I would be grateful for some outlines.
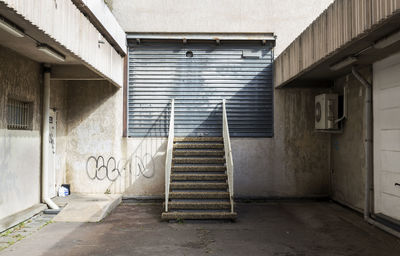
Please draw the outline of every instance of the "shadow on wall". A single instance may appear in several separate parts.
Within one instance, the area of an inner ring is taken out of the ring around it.
[[[221,102],[224,97],[227,101],[227,111],[231,134],[240,134],[243,138],[236,138],[232,135],[235,170],[235,190],[241,196],[285,196],[296,197],[325,195],[329,194],[328,149],[328,136],[314,133],[313,115],[314,111],[314,97],[317,92],[310,89],[292,90],[276,90],[275,102],[271,102],[273,89],[265,86],[266,79],[272,70],[271,64],[257,66],[257,60],[249,60],[250,66],[236,70],[215,65],[215,59],[196,60],[196,51],[202,48],[193,43],[173,50],[181,55],[190,49],[194,53],[192,58],[182,58],[185,64],[179,65],[169,65],[167,75],[175,74],[172,81],[176,83],[168,89],[168,95],[175,98],[176,112],[175,132],[176,136],[222,136],[222,113]],[[210,92],[210,71],[214,74],[225,92]],[[186,91],[190,86],[205,94],[193,100],[196,104],[188,104],[188,98],[194,98]],[[211,63],[208,72],[199,71],[199,62]],[[265,136],[274,124],[275,135],[271,139]],[[205,53],[210,53],[220,47],[214,45]],[[168,134],[167,127],[159,125],[164,134]],[[262,131],[264,138],[257,137],[256,131]],[[274,104],[274,109],[266,107],[265,103]],[[266,58],[271,53],[267,50],[263,53]],[[274,110],[276,118],[273,123],[272,112]],[[251,72],[252,77],[247,76],[244,72]],[[233,58],[241,58],[241,52]],[[190,74],[194,74],[195,78],[191,79]],[[232,70],[236,71],[232,79]],[[246,117],[244,110],[249,112]]]
[[[330,184],[329,177],[329,166],[328,162],[329,156],[328,152],[329,144],[329,134],[322,134],[315,131],[314,116],[315,111],[314,100],[315,96],[326,91],[326,89],[306,89],[288,89],[276,90],[276,98],[282,101],[283,105],[282,121],[283,123],[284,155],[287,160],[285,163],[285,171],[286,177],[292,186],[291,189],[300,196],[325,196],[329,195]]]
[[[70,132],[80,125],[83,121],[88,120],[90,115],[94,114],[99,107],[103,105],[117,93],[118,90],[119,89],[105,81],[87,81],[83,82],[77,81],[69,81],[68,84],[68,103],[68,116],[67,114],[68,131]],[[105,115],[101,116],[102,122],[109,117]]]
[[[117,114],[115,110],[118,103],[116,98],[119,89],[105,81],[70,81],[67,85],[67,135],[68,137],[66,153],[67,172],[66,177],[67,183],[71,183],[71,191],[76,192],[95,193],[100,191],[105,192],[104,188],[98,188],[91,183],[85,172],[85,161],[90,156],[104,155],[114,151],[116,142],[115,133],[118,128],[118,124],[114,120]]]
[[[266,73],[271,73],[271,65],[257,69],[252,79],[241,81],[243,86],[234,90],[233,94],[205,95],[197,102],[210,112],[196,120],[195,126],[180,133],[176,130],[176,136],[221,136],[223,129],[217,128],[212,130],[214,134],[207,133],[210,127],[222,127],[222,113],[221,100],[226,95],[228,118],[231,131],[239,131],[245,119],[235,103],[240,103],[240,107],[248,108],[258,117],[275,111],[275,120],[264,118],[253,125],[244,125],[250,132],[256,126],[261,129],[268,129],[273,123],[275,134],[273,138],[237,138],[238,143],[233,142],[233,149],[235,169],[235,190],[246,196],[304,196],[327,195],[329,191],[328,152],[328,136],[315,134],[313,129],[314,95],[319,92],[310,89],[292,90],[275,90],[274,110],[259,104],[272,99],[267,95],[273,93],[273,88],[266,88],[260,85],[265,79]],[[116,106],[122,107],[122,92],[107,84],[97,82],[90,85],[77,85],[69,91],[70,114],[68,118],[73,125],[69,128],[69,169],[70,177],[69,181],[78,192],[97,193],[123,193],[131,195],[162,195],[164,188],[164,168],[168,129],[170,105],[167,103],[161,107],[157,115],[151,116],[155,120],[146,134],[140,137],[122,138],[118,131],[122,129],[117,120],[122,121],[122,112],[119,113]],[[196,115],[201,109],[191,109],[189,113],[184,113],[188,105],[182,104],[182,98],[176,97],[176,122],[177,130],[185,126],[185,120]],[[188,82],[177,79],[183,86],[174,86],[170,95],[182,94]],[[197,80],[199,89],[206,87],[206,75],[200,73]],[[217,75],[226,75],[226,70],[213,69]],[[185,66],[178,66],[174,70],[181,73],[186,71]]]
[[[150,129],[148,135],[138,138],[122,138],[122,110],[123,104],[122,91],[107,83],[108,82],[72,82],[68,84],[68,135],[67,158],[67,182],[71,184],[71,192],[92,193],[118,193],[143,194],[147,193],[161,195],[163,190],[164,170],[166,139],[154,137],[155,129]],[[154,126],[162,126],[167,130],[169,120],[165,120],[160,116],[156,121]],[[169,106],[165,106],[164,112],[168,115]]]
[[[128,157],[117,159],[112,156],[107,157],[99,156],[90,156],[87,160],[85,169],[88,177],[93,181],[102,181],[104,180],[110,182],[105,192],[115,193],[115,192],[133,196],[144,195],[161,195],[164,190],[164,177],[165,155],[167,139],[160,135],[156,137],[155,134],[160,133],[160,124],[168,130],[168,125],[164,125],[165,119],[160,115],[144,137],[136,138],[124,138],[122,142],[123,154]],[[161,113],[170,113],[170,106],[167,106]]]

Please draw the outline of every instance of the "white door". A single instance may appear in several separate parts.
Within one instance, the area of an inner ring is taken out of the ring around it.
[[[56,152],[56,132],[57,118],[57,114],[55,110],[51,109],[49,111],[49,156],[48,160],[49,162],[48,169],[49,167],[48,174],[48,178],[49,194],[50,198],[55,197],[56,195],[56,172],[55,168]]]
[[[375,205],[375,213],[387,216],[400,221],[400,53],[395,55],[374,64],[373,98],[374,114],[374,183]]]

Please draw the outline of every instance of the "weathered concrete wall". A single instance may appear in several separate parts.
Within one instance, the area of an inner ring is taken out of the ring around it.
[[[124,140],[125,147],[124,145],[123,151],[125,156],[127,168],[125,170],[127,175],[123,176],[125,184],[125,189],[124,194],[127,196],[160,196],[164,194],[165,188],[165,154],[167,147],[167,138],[129,138]]]
[[[51,81],[50,106],[51,109],[56,109],[57,113],[56,140],[56,148],[55,171],[55,175],[56,187],[66,183],[66,167],[67,145],[67,114],[68,110],[67,105],[67,82],[63,81]]]
[[[221,0],[217,1],[213,0],[204,0],[200,1],[196,0],[154,0],[150,1],[146,0],[112,0],[112,12],[122,27],[127,32],[207,32],[211,33],[222,32],[244,33],[253,32],[274,32],[277,36],[277,44],[275,52],[276,56],[281,53],[319,14],[333,2],[333,0]]]
[[[0,47],[0,219],[30,207],[40,202],[40,148],[41,142],[40,138],[41,120],[41,96],[42,78],[40,65],[5,48]],[[10,97],[24,101],[33,103],[33,123],[32,130],[7,130],[7,98]]]
[[[122,119],[123,98],[122,90],[118,90],[113,86],[105,82],[94,81],[90,82],[80,81],[72,81],[67,84],[68,98],[67,131],[68,135],[67,150],[67,182],[72,184],[71,192],[94,193],[124,193],[130,196],[161,196],[164,191],[164,167],[167,138],[122,138]]]
[[[232,139],[233,156],[235,168],[235,193],[237,197],[310,197],[327,196],[329,192],[329,186],[328,150],[329,138],[327,134],[314,133],[314,97],[320,92],[307,89],[275,90],[274,101],[274,137],[261,139]]]
[[[365,168],[364,140],[365,132],[364,126],[363,105],[365,95],[365,91],[360,83],[355,78],[350,74],[335,81],[334,92],[343,95],[343,87],[347,85],[348,107],[348,117],[344,124],[343,134],[332,134],[331,143],[331,161],[332,183],[332,198],[337,201],[359,210],[363,209],[364,200]],[[370,70],[363,70],[362,74],[368,79],[372,78]]]
[[[104,193],[107,189],[109,184],[102,183],[89,179],[85,170],[86,160],[91,156],[102,156],[107,158],[111,156],[120,159],[120,142],[122,135],[122,114],[118,114],[122,108],[122,101],[117,100],[118,89],[105,81],[69,81],[67,86],[68,90],[68,106],[67,121],[68,125],[67,160],[67,182],[72,184],[71,188],[72,192],[79,192]]]
[[[166,138],[122,138],[122,127],[123,91],[114,88],[106,82],[71,81],[67,83],[67,91],[66,132],[67,136],[65,161],[66,165],[66,182],[71,183],[73,192],[101,193],[124,193],[129,196],[161,196],[164,191],[164,167]],[[329,170],[328,165],[329,135],[314,133],[314,96],[316,92],[309,90],[276,90],[274,99],[275,137],[270,139],[232,139],[235,169],[235,185],[236,195],[240,197],[293,197],[326,196],[329,192]],[[144,1],[140,0],[124,1],[113,1],[113,13],[126,31],[134,32],[275,32],[278,36],[277,54],[332,1],[328,0],[320,1],[279,1],[275,0],[263,1],[258,0],[244,1],[225,0],[221,1],[183,1],[179,0],[165,1]]]
[[[103,193],[124,193],[128,196],[162,196],[164,191],[164,167],[167,138],[122,138],[122,90],[115,91],[113,87],[103,82],[68,82],[68,125],[67,182],[72,183],[72,192]],[[329,170],[328,165],[329,135],[314,133],[314,96],[319,92],[301,89],[303,90],[275,90],[275,138],[236,138],[232,140],[233,154],[235,169],[235,189],[237,197],[302,197],[325,196],[329,195]],[[98,164],[96,169],[96,159]]]

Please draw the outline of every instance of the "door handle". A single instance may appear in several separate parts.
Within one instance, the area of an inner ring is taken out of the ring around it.
[[[400,183],[396,183],[393,185],[398,186],[400,187]]]

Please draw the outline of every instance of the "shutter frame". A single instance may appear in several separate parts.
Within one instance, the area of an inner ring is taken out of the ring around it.
[[[167,42],[144,42],[138,45],[129,40],[128,51],[127,122],[127,133],[129,137],[168,137],[168,132],[170,109],[170,99],[175,98],[175,133],[176,137],[197,136],[222,136],[222,98],[227,100],[227,112],[231,137],[273,137],[273,79],[272,75],[273,55],[273,42],[267,42],[266,46],[258,42],[237,42],[226,44],[216,45],[212,43],[193,43],[187,44]],[[191,51],[194,57],[186,57],[186,51]]]

